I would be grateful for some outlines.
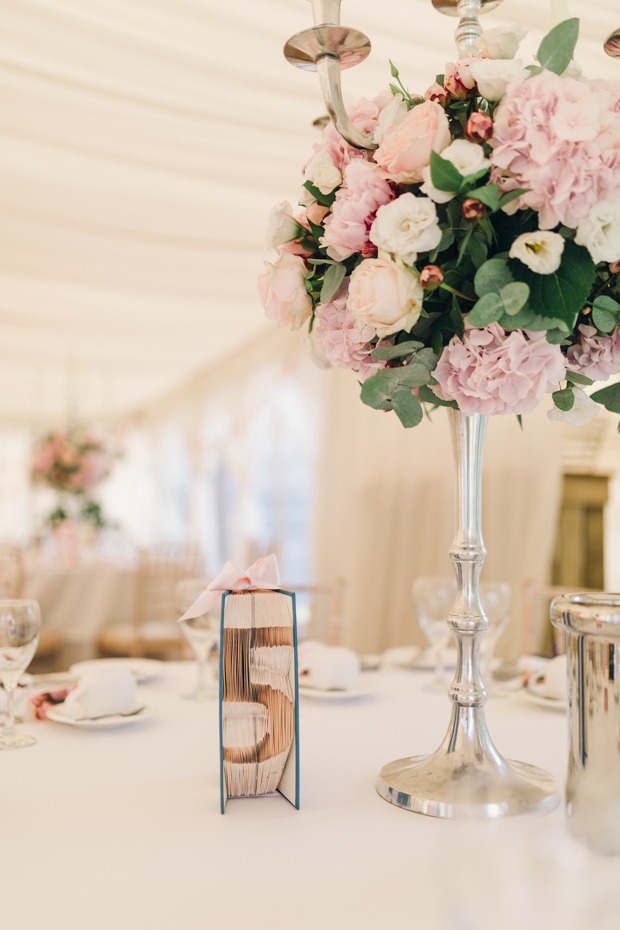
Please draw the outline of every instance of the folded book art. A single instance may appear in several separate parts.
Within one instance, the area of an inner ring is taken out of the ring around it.
[[[229,562],[184,616],[190,618],[206,613],[222,596],[220,655],[220,790],[222,814],[229,797],[245,797],[263,795],[277,791],[299,810],[298,672],[295,597],[293,593],[281,590],[277,562],[274,555],[259,560],[244,573]]]

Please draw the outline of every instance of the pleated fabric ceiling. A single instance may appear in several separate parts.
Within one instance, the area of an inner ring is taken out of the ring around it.
[[[257,336],[266,328],[254,283],[266,253],[263,244],[266,217],[272,204],[286,195],[295,203],[302,163],[317,137],[311,122],[324,112],[316,76],[290,68],[281,54],[287,37],[311,24],[311,7],[303,0],[67,0],[2,0],[0,11],[0,417],[5,420],[59,420],[70,410],[81,418],[113,417],[146,405],[200,369]],[[434,12],[430,0],[343,0],[342,21],[369,34],[374,48],[367,62],[345,74],[346,100],[375,95],[388,82],[390,56],[412,90],[422,91],[453,55],[452,37],[456,21]],[[620,21],[616,0],[571,0],[570,14],[583,18],[578,56],[587,74],[620,79],[620,65],[604,56],[601,42]],[[551,23],[547,0],[506,0],[484,23],[521,22],[531,30],[523,48],[532,53]]]

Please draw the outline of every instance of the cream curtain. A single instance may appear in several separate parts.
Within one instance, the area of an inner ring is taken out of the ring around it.
[[[424,641],[415,621],[411,601],[411,585],[416,576],[449,575],[452,571],[448,556],[453,526],[453,482],[451,449],[446,412],[440,409],[415,429],[404,430],[393,415],[374,411],[359,403],[359,389],[350,373],[331,369],[325,380],[325,440],[318,485],[315,544],[318,581],[329,584],[339,577],[347,581],[342,641],[360,651],[378,652],[390,646]],[[505,655],[517,655],[522,645],[520,586],[525,579],[547,582],[553,546],[560,489],[561,431],[547,421],[544,402],[533,415],[524,418],[523,433],[514,417],[489,419],[483,477],[483,533],[489,554],[482,579],[510,582],[513,590],[513,618],[501,645]]]

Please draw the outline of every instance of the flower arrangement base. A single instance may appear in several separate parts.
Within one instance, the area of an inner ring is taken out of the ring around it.
[[[559,802],[558,788],[548,773],[530,764],[504,760],[493,744],[485,722],[484,707],[487,697],[480,675],[479,658],[481,639],[489,625],[479,600],[479,580],[486,553],[481,536],[481,494],[482,462],[487,416],[467,416],[451,408],[449,415],[455,467],[455,534],[450,554],[457,576],[457,597],[447,622],[457,641],[457,670],[448,694],[454,707],[448,732],[440,748],[429,757],[417,756],[392,762],[381,769],[376,790],[387,801],[405,809],[433,816],[449,818],[462,817],[494,818],[538,810],[552,810]]]

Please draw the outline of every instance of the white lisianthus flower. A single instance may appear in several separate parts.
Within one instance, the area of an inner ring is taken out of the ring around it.
[[[595,264],[602,261],[610,263],[620,260],[620,203],[602,200],[591,208],[588,216],[579,223],[575,240],[577,244],[586,246]]]
[[[292,206],[286,201],[281,201],[272,208],[269,217],[267,230],[265,240],[267,247],[272,247],[276,249],[281,245],[296,239],[300,234],[299,230],[300,228],[292,213]]]
[[[571,78],[580,81],[588,81],[588,79],[584,77],[582,66],[574,59],[572,59],[566,69],[561,75],[562,78]]]
[[[374,327],[378,336],[384,338],[402,330],[410,332],[420,316],[424,295],[424,290],[417,275],[412,273],[402,262],[395,262],[387,258],[365,259],[355,269],[350,277],[347,305],[347,309],[360,323]]]
[[[380,113],[378,119],[378,123],[373,136],[373,140],[376,144],[381,145],[385,136],[397,128],[408,113],[407,107],[401,94],[396,94],[394,98]]]
[[[554,273],[560,266],[565,244],[565,238],[559,234],[545,230],[538,230],[522,234],[513,242],[509,252],[509,257],[518,259],[534,272],[541,275]]]
[[[470,73],[476,82],[480,95],[491,102],[497,102],[505,95],[507,87],[511,80],[523,70],[523,63],[521,59],[516,60],[494,59],[479,59],[470,65]]]
[[[481,56],[491,59],[498,60],[514,59],[520,44],[529,32],[517,23],[511,27],[501,26],[490,29],[478,38],[476,42],[477,49]]]
[[[441,154],[441,157],[450,162],[462,176],[466,177],[484,169],[490,169],[490,162],[485,156],[483,147],[477,143],[473,143],[463,139],[453,141]],[[439,190],[432,185],[431,169],[428,165],[423,171],[423,182],[421,192],[436,203],[446,203],[455,197],[457,193]]]
[[[426,197],[417,197],[410,193],[406,193],[391,202],[380,207],[370,231],[369,238],[382,252],[391,253],[394,257],[409,265],[413,264],[417,259],[418,253],[430,251],[438,246],[441,240],[442,233],[439,227],[435,204]]]
[[[342,184],[342,175],[339,169],[334,165],[329,153],[325,150],[321,150],[312,157],[307,164],[304,171],[304,180],[309,181],[324,194],[331,193],[334,189]]]
[[[579,427],[584,425],[601,411],[601,406],[595,402],[581,389],[574,385],[573,390],[575,399],[573,407],[568,411],[562,411],[558,407],[554,406],[547,412],[547,416],[550,420],[564,422],[570,425]]]

